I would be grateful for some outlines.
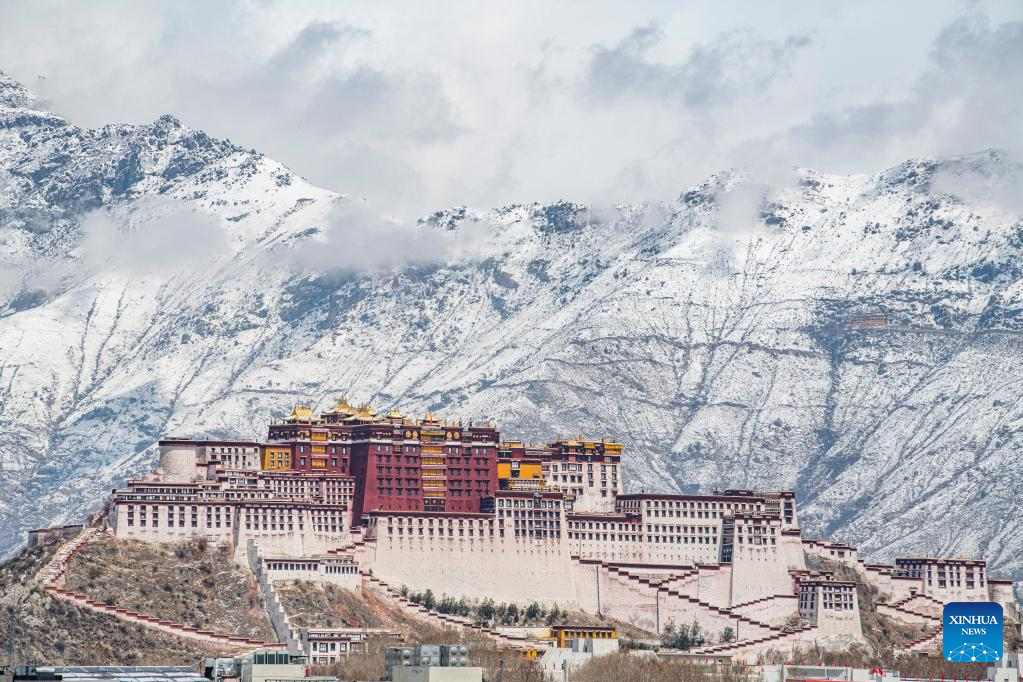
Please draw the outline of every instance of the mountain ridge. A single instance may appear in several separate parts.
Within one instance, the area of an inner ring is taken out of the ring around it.
[[[151,124],[107,126],[91,131],[12,102],[30,102],[0,74],[0,211],[0,259],[16,277],[0,282],[0,479],[15,491],[5,504],[4,547],[13,548],[25,526],[68,519],[99,504],[106,488],[151,466],[154,441],[164,435],[262,436],[263,423],[300,400],[323,403],[343,392],[382,406],[496,420],[507,436],[541,439],[581,430],[625,441],[628,488],[691,490],[749,486],[794,488],[800,495],[806,529],[850,541],[882,559],[906,552],[984,553],[1000,571],[1023,578],[1023,536],[1011,481],[1019,479],[1020,406],[1012,388],[1023,376],[1019,288],[1023,225],[1016,207],[1003,201],[1020,177],[1018,165],[996,150],[947,159],[911,160],[875,175],[837,176],[803,169],[789,186],[763,187],[734,171],[720,173],[661,206],[516,205],[494,210],[442,209],[409,226],[372,214],[351,198],[314,187],[278,163],[163,117]],[[141,247],[153,234],[175,252],[181,241],[196,243],[168,264]],[[97,232],[133,254],[120,261],[88,250]],[[885,315],[883,328],[858,327],[849,321],[865,312]],[[978,511],[960,519],[955,503],[971,500]],[[349,255],[366,253],[366,268]]]

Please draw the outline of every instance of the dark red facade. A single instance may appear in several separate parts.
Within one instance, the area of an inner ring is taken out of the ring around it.
[[[395,411],[379,418],[370,408],[353,408],[342,400],[335,408],[316,417],[309,408],[297,408],[286,420],[270,425],[267,447],[288,448],[291,455],[289,469],[309,473],[350,474],[356,482],[353,504],[353,523],[359,523],[366,512],[374,510],[479,513],[481,500],[498,490],[497,458],[498,430],[490,425],[479,426],[439,420],[431,414],[420,420],[407,420]]]
[[[492,426],[464,426],[458,423],[443,422],[430,416],[420,422],[403,420],[388,424],[367,424],[354,427],[352,437],[352,474],[357,481],[352,522],[358,523],[366,512],[373,510],[479,513],[481,500],[497,491],[497,446],[499,434]]]

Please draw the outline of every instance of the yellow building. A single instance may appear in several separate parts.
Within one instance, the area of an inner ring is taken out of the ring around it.
[[[569,646],[569,640],[578,639],[617,639],[617,633],[615,627],[573,625],[557,625],[551,627],[551,638],[555,641],[557,648],[565,648]]]
[[[291,451],[290,446],[280,446],[264,445],[262,448],[262,470],[287,470],[291,468]]]
[[[502,490],[541,490],[547,488],[541,460],[537,459],[523,459],[521,460],[512,460],[498,461],[498,487]]]

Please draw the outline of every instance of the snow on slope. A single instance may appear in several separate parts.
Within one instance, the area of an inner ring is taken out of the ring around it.
[[[0,76],[0,257],[9,275],[0,281],[0,472],[3,546],[12,547],[25,527],[67,519],[94,508],[113,484],[152,465],[155,439],[168,434],[261,437],[267,421],[301,399],[324,405],[341,393],[385,407],[496,420],[506,434],[546,440],[559,432],[617,436],[626,443],[629,488],[696,490],[728,486],[786,487],[799,492],[805,530],[855,542],[880,559],[909,551],[987,556],[1001,572],[1023,578],[1023,524],[1019,510],[1023,322],[1019,316],[1023,226],[1019,214],[991,199],[1019,183],[1020,169],[995,151],[954,159],[910,161],[875,176],[841,177],[803,171],[791,187],[760,192],[734,173],[721,173],[664,207],[591,208],[568,203],[521,205],[480,212],[460,208],[438,212],[414,228],[423,240],[478,243],[471,255],[414,262],[396,271],[312,272],[295,257],[326,228],[333,207],[351,200],[314,187],[270,159],[191,130],[167,116],[150,125],[81,130],[38,106],[20,86]],[[101,207],[126,238],[205,217],[181,242],[207,231],[222,233],[224,244],[175,265],[89,262],[89,222]],[[892,322],[883,329],[850,329],[849,316],[864,311],[884,311]],[[751,191],[756,199],[746,214],[736,208]]]

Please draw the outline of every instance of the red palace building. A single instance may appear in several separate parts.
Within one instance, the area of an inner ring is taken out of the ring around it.
[[[498,488],[497,450],[500,435],[491,424],[478,425],[442,420],[429,412],[422,420],[409,420],[394,409],[382,418],[367,406],[355,408],[342,399],[335,406],[318,416],[309,408],[297,406],[285,420],[270,425],[267,443],[263,447],[261,464],[264,470],[283,470],[351,476],[355,482],[352,522],[357,525],[365,513],[373,510],[447,512],[479,512],[482,499],[494,495]]]

